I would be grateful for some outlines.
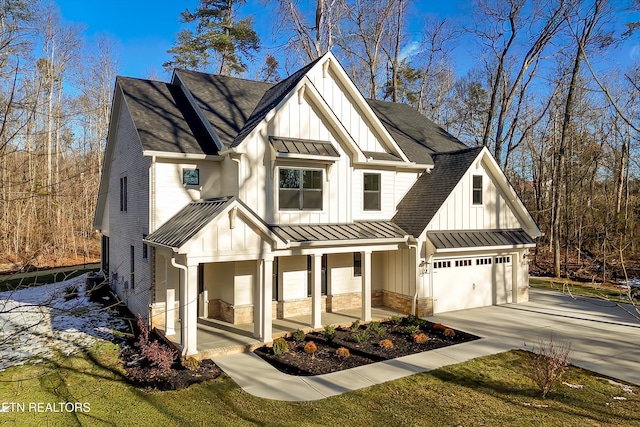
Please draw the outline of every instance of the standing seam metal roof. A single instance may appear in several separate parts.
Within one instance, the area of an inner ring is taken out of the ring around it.
[[[228,205],[236,198],[234,197],[225,197],[209,200],[192,202],[187,205],[167,221],[154,232],[147,236],[144,241],[174,248],[179,248],[186,243],[204,227]]]
[[[509,230],[476,230],[427,232],[427,237],[437,249],[451,249],[477,247],[510,246],[535,245],[535,240],[530,237],[523,229],[513,229]]]
[[[407,233],[391,221],[364,221],[362,222],[331,224],[296,225],[280,226],[271,226],[274,232],[286,239],[295,242],[339,241],[348,240],[377,239],[402,239],[406,237]]]

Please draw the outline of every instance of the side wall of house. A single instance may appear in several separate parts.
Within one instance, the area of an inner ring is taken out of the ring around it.
[[[143,236],[149,233],[148,227],[149,213],[149,168],[152,161],[142,155],[142,147],[126,104],[124,101],[118,119],[118,128],[114,140],[108,142],[115,143],[110,171],[108,207],[110,228],[109,233],[110,241],[109,254],[111,283],[118,295],[122,298],[133,313],[147,317],[150,300],[150,249],[147,250],[147,257],[143,258]],[[120,193],[121,179],[127,179],[126,211],[120,209]],[[134,279],[132,283],[132,272]]]

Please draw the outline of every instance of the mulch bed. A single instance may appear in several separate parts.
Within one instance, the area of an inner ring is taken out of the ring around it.
[[[381,361],[392,359],[478,339],[480,337],[460,331],[447,328],[422,319],[409,316],[394,321],[379,322],[378,326],[385,330],[375,334],[371,325],[360,325],[355,328],[335,328],[335,336],[330,340],[323,331],[309,332],[302,341],[297,341],[291,336],[284,338],[288,345],[289,351],[283,354],[275,355],[272,345],[258,347],[254,352],[279,370],[288,374],[306,376],[325,374]],[[406,328],[412,325],[417,326],[429,339],[423,343],[415,342],[413,334]],[[369,338],[361,343],[356,342],[355,334],[368,330]],[[304,351],[305,345],[312,341],[318,349],[314,354],[309,354]],[[335,351],[342,347],[349,349],[350,357],[339,356]],[[394,348],[386,348],[379,344],[383,340],[391,340]]]
[[[136,387],[147,388],[152,388],[160,390],[179,390],[204,381],[216,379],[223,372],[210,358],[198,362],[194,360],[189,368],[184,366],[177,354],[170,369],[162,369],[152,364],[147,358],[143,357],[139,348],[136,344],[135,340],[131,339],[121,344],[121,352],[120,357],[125,369],[127,381]],[[150,332],[150,339],[162,342],[160,337],[154,332]]]

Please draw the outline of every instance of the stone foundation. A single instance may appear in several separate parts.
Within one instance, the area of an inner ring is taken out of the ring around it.
[[[309,298],[298,299],[294,300],[278,301],[277,306],[277,318],[286,318],[306,315],[310,315],[312,312],[312,300],[309,296]],[[327,296],[321,296],[321,312],[327,312]]]
[[[349,293],[345,294],[331,295],[326,297],[326,312],[335,312],[345,310],[358,308],[362,307],[362,300],[361,293]]]
[[[409,296],[391,292],[386,290],[378,290],[372,292],[372,306],[386,306],[394,309],[406,314],[411,314],[413,298]],[[428,297],[426,298],[418,298],[416,302],[416,315],[419,317],[433,316],[432,298]]]

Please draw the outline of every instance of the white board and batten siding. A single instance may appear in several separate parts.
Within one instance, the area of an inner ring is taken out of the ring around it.
[[[352,200],[353,220],[387,220],[393,217],[396,211],[396,207],[401,200],[418,178],[419,174],[415,172],[402,172],[387,170],[363,169],[357,169],[353,171]],[[381,208],[379,211],[371,210],[364,210],[364,173],[380,174],[381,184]]]
[[[155,170],[155,187],[154,191],[155,203],[155,221],[151,220],[156,229],[169,219],[190,202],[196,200],[217,197],[230,194],[222,194],[220,171],[220,162],[204,161],[186,163],[158,158],[154,166]],[[183,169],[198,169],[200,185],[183,185],[183,173]]]
[[[477,168],[473,165],[464,175],[430,222],[425,231],[452,230],[476,230],[513,229],[522,228],[522,224],[514,214],[510,205],[506,200],[503,193],[496,185],[483,166]],[[482,175],[483,191],[483,205],[472,205],[473,175]]]
[[[146,318],[148,314],[150,269],[149,265],[150,253],[147,251],[147,259],[143,259],[142,239],[144,235],[149,233],[148,227],[149,213],[149,168],[152,160],[143,156],[136,129],[126,105],[123,101],[120,111],[117,130],[112,143],[115,142],[111,165],[104,165],[110,169],[108,207],[110,222],[109,235],[110,239],[109,254],[110,278],[114,278],[113,274],[117,273],[117,281],[113,284],[117,293],[127,304],[134,314],[139,314]],[[120,180],[127,177],[127,211],[120,211]],[[131,249],[133,245],[135,285],[131,285]]]

